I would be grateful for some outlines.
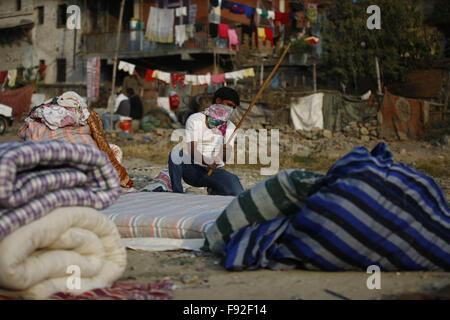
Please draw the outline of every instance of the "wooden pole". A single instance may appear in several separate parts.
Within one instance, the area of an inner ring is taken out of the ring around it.
[[[317,83],[316,68],[316,62],[314,62],[313,65],[313,89],[315,93],[317,90]]]
[[[379,58],[375,57],[375,62],[377,78],[377,94],[380,95],[382,94],[381,82],[380,75],[380,71],[378,59]]]
[[[124,8],[125,0],[122,0],[120,10],[120,14],[119,19],[116,36],[116,43],[114,57],[112,82],[111,93],[110,97],[108,101],[108,108],[110,108],[110,128],[113,129],[113,117],[114,109],[115,97],[114,97],[116,81],[117,66],[118,60],[118,53],[120,41],[120,35],[122,24]]]
[[[271,79],[277,70],[287,53],[291,45],[291,43],[289,43],[279,60],[262,86],[256,95],[253,99],[247,110],[236,127],[233,133],[228,140],[226,144],[229,144],[232,140],[237,132],[237,131],[241,126],[245,119],[248,115],[259,98],[265,88],[269,83]],[[210,176],[215,168],[215,166],[214,166],[208,171],[208,176]]]

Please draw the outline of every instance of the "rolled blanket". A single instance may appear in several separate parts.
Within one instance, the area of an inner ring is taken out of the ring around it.
[[[95,209],[83,207],[68,207],[55,209],[44,217],[18,229],[0,241],[0,295],[11,297],[29,299],[44,299],[57,292],[80,294],[91,289],[108,287],[122,275],[126,267],[126,251],[120,240],[120,236],[114,223]]]
[[[57,141],[38,142],[34,141],[12,142],[0,144],[0,239],[21,226],[38,219],[57,207],[66,206],[86,206],[101,210],[112,204],[118,198],[121,189],[117,174],[105,153],[94,147]]]

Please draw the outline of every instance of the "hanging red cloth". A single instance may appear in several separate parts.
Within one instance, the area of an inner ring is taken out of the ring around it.
[[[155,80],[155,78],[151,75],[153,74],[153,70],[151,69],[147,69],[145,79],[146,81],[150,81],[154,82]]]
[[[265,32],[266,38],[264,40],[264,45],[266,45],[266,40],[270,40],[271,42],[271,47],[272,47],[276,46],[274,44],[273,33],[273,29],[271,28],[265,28]]]
[[[8,74],[8,71],[0,71],[0,85],[2,85],[5,81],[6,78]]]
[[[283,13],[275,11],[275,17],[274,21],[277,22],[277,21],[279,22],[283,25],[289,25],[290,21],[290,14],[288,13]]]
[[[229,26],[228,24],[221,24],[223,23],[219,24],[219,37],[222,38],[226,39],[228,38],[228,34]]]
[[[177,82],[180,82],[182,87],[185,87],[184,78],[185,80],[184,74],[172,74],[172,85],[175,89],[177,85]]]

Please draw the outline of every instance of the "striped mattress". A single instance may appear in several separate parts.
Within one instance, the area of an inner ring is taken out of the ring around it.
[[[122,194],[114,204],[103,210],[101,212],[107,215],[116,225],[122,238],[129,238],[150,237],[183,239],[204,238],[206,230],[212,225],[223,210],[235,198],[231,196],[217,196],[205,195],[183,194],[167,192],[136,192],[130,193]]]

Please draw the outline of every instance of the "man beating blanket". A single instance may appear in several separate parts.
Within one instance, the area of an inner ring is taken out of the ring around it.
[[[239,105],[240,101],[238,93],[234,90],[228,87],[224,87],[217,90],[214,94],[212,104],[202,112],[194,113],[187,119],[186,124],[185,139],[182,150],[178,147],[174,148],[169,157],[168,166],[173,192],[182,193],[183,189],[181,181],[183,179],[187,183],[195,187],[207,187],[208,194],[217,195],[230,195],[235,196],[242,192],[243,188],[237,176],[221,168],[233,152],[234,136],[230,143],[226,144],[236,127],[230,120],[232,112]],[[210,176],[207,175],[210,168],[216,168]]]

